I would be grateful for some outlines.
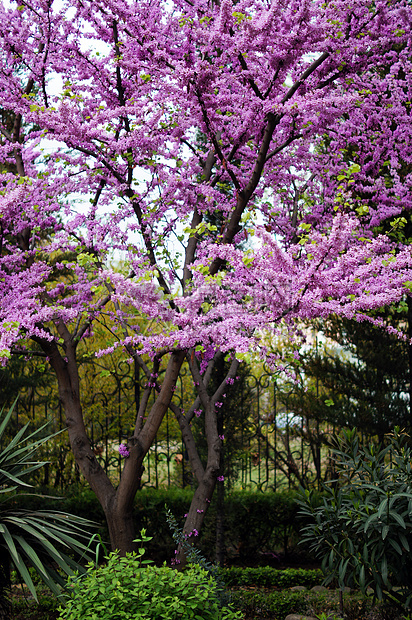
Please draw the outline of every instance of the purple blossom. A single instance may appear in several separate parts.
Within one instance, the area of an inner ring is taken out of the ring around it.
[[[412,289],[411,247],[374,231],[412,209],[411,38],[412,7],[410,2],[325,0],[239,3],[239,14],[232,0],[179,2],[170,0],[162,13],[162,2],[77,2],[74,14],[39,0],[19,6],[0,4],[0,47],[8,69],[0,73],[1,106],[21,121],[11,133],[1,125],[0,165],[3,171],[0,204],[2,247],[0,254],[0,365],[5,365],[17,348],[24,357],[33,339],[45,354],[74,367],[72,339],[92,337],[92,324],[108,316],[112,332],[96,356],[134,350],[145,359],[147,388],[176,381],[182,359],[192,355],[195,388],[218,351],[230,361],[253,353],[274,369],[295,380],[295,375],[269,345],[287,329],[296,356],[300,346],[296,324],[333,315],[369,322],[402,337],[400,332],[369,311],[400,302]],[[108,255],[122,255],[131,273],[106,268]],[[217,231],[204,224],[217,212],[224,215]],[[57,94],[47,85],[56,74],[64,88]],[[176,387],[160,391],[166,409]],[[40,144],[46,135],[53,136],[45,155]],[[113,63],[116,36],[122,51]],[[130,451],[121,443],[119,454],[127,459]],[[175,235],[183,246],[177,250],[170,241]],[[201,146],[193,128],[203,131]],[[31,68],[26,77],[21,67]]]
[[[217,481],[222,482],[224,481],[224,476],[222,475],[217,477]]]
[[[118,449],[120,456],[124,457],[125,458],[129,457],[130,453],[125,444],[121,443],[118,448]]]

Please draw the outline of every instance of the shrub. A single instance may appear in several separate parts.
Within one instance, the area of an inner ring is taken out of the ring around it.
[[[246,620],[283,620],[287,615],[292,614],[311,617],[332,619],[342,617],[339,612],[339,593],[333,590],[323,593],[307,591],[261,591],[239,590],[232,593],[232,603],[245,614]],[[384,606],[381,604],[377,606],[372,604],[372,597],[362,597],[358,595],[344,594],[345,620],[405,620],[405,616],[393,607]]]
[[[191,566],[185,571],[180,572],[166,566],[159,567],[149,566],[142,559],[145,550],[141,548],[138,552],[129,553],[124,557],[120,557],[117,552],[110,553],[106,558],[106,564],[98,567],[89,562],[86,575],[69,578],[68,585],[69,593],[65,608],[59,608],[61,620],[128,620],[202,620],[240,620],[242,613],[233,611],[230,607],[220,607],[217,584],[207,571],[196,565]],[[147,540],[142,530],[142,540]]]
[[[298,507],[294,493],[285,493],[237,491],[228,494],[225,498],[225,522],[227,557],[239,559],[248,566],[252,558],[254,563],[277,565],[280,559],[276,552],[284,553],[297,543],[300,525],[296,518]],[[144,528],[148,531],[156,531],[156,537],[147,545],[147,553],[159,564],[170,561],[175,547],[171,532],[166,522],[165,505],[168,505],[181,526],[184,521],[184,515],[188,510],[194,492],[188,489],[160,489],[146,488],[137,493],[134,508],[134,516],[136,532]],[[35,510],[44,505],[51,510],[59,510],[76,514],[81,517],[92,519],[100,524],[99,533],[104,541],[109,538],[103,511],[93,492],[88,489],[68,488],[65,499],[48,497],[43,499],[35,496],[28,496],[22,506]],[[204,556],[212,561],[215,557],[216,529],[216,505],[214,497],[196,543]],[[52,495],[56,492],[46,488],[42,490],[46,496]]]
[[[284,588],[300,585],[310,587],[318,585],[322,582],[322,572],[317,569],[310,570],[289,568],[282,570],[271,567],[264,566],[262,567],[252,567],[244,568],[240,567],[220,568],[218,571],[219,576],[227,587],[246,586],[254,586]]]
[[[282,620],[289,614],[305,614],[311,599],[316,598],[307,592],[279,591],[272,592],[246,591],[232,592],[232,598],[233,604],[245,614],[247,618],[270,618],[273,620]]]
[[[395,600],[408,608],[412,608],[412,588],[410,555],[412,544],[412,451],[408,444],[408,437],[395,429],[393,435],[387,437],[388,443],[385,448],[373,446],[361,447],[356,430],[344,431],[333,453],[339,478],[333,486],[324,486],[323,504],[319,506],[309,491],[303,494],[301,513],[309,520],[303,531],[303,541],[309,543],[312,551],[322,558],[322,568],[325,574],[325,584],[336,579],[341,589],[345,586],[358,587],[365,593],[368,587],[372,588],[377,599]]]

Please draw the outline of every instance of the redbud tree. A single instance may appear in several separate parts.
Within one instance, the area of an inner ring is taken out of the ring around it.
[[[0,357],[4,364],[14,353],[29,355],[35,342],[55,371],[72,450],[80,470],[96,494],[106,514],[112,545],[124,552],[133,547],[132,504],[141,481],[143,460],[169,407],[177,416],[198,486],[184,526],[187,535],[199,532],[217,481],[223,440],[216,421],[241,359],[251,355],[267,361],[275,370],[283,363],[272,353],[271,340],[279,329],[292,329],[300,320],[337,314],[360,320],[372,320],[367,312],[408,296],[412,281],[411,251],[375,231],[384,220],[393,228],[402,226],[402,212],[411,207],[411,7],[403,0],[141,0],[34,0],[3,3],[0,16],[1,195],[0,200]],[[147,383],[125,453],[124,470],[116,489],[95,458],[84,424],[76,351],[104,314],[111,318],[106,347],[98,355],[122,346],[146,375]],[[182,363],[189,364],[197,397],[185,413],[172,398]],[[204,416],[208,453],[205,463],[198,456],[190,425],[195,414]],[[227,373],[213,394],[209,385],[214,363],[224,356]]]

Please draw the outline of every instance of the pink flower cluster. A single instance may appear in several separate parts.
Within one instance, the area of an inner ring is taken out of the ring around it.
[[[122,444],[119,445],[118,449],[120,456],[124,457],[125,458],[129,457],[130,453],[126,445],[122,443]]]
[[[12,133],[5,120],[0,128],[1,197],[0,204],[0,358],[3,364],[32,338],[49,354],[54,345],[70,365],[65,349],[94,333],[90,327],[105,312],[113,325],[100,355],[125,347],[154,359],[180,349],[193,350],[202,377],[206,377],[218,352],[257,353],[275,364],[265,344],[266,333],[277,333],[280,324],[338,314],[358,320],[373,320],[368,313],[411,294],[412,268],[409,248],[401,244],[402,212],[412,208],[412,128],[409,115],[412,92],[411,6],[408,2],[325,0],[272,2],[227,0],[221,2],[160,0],[135,4],[122,0],[93,2],[51,3],[34,0],[31,4],[4,3],[0,8],[1,33],[0,107],[20,119]],[[148,387],[157,388],[157,374],[147,371]],[[384,224],[391,237],[377,236],[377,227]]]

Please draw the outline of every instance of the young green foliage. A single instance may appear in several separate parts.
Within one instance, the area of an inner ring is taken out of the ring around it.
[[[137,552],[132,552],[121,558],[117,552],[110,553],[106,558],[106,563],[97,568],[93,563],[89,563],[86,575],[69,578],[69,594],[65,608],[61,607],[59,620],[121,620],[198,620],[240,620],[242,614],[227,607],[221,607],[217,592],[217,584],[211,575],[204,569],[199,566],[194,565],[184,572],[179,572],[165,565],[161,567],[148,566],[148,561],[142,560],[145,550],[141,546]],[[142,529],[140,543],[150,540]]]

